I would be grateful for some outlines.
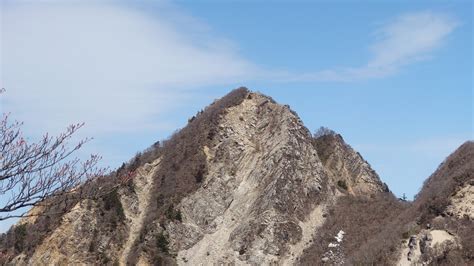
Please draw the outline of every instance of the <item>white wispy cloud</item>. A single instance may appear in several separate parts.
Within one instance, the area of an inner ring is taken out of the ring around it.
[[[392,22],[382,27],[376,33],[379,39],[371,48],[374,54],[374,58],[368,63],[368,67],[387,67],[391,66],[396,67],[421,59],[428,55],[435,48],[441,45],[447,36],[457,27],[458,23],[455,19],[445,14],[435,13],[428,10],[423,12],[405,14],[398,17]]]
[[[431,57],[433,51],[444,43],[449,35],[459,24],[456,19],[446,14],[429,11],[418,12],[403,14],[385,23],[382,23],[375,31],[376,40],[369,48],[372,53],[372,57],[368,59],[367,64],[357,67],[344,67],[301,74],[288,72],[284,73],[280,76],[283,80],[296,81],[350,81],[384,77],[395,73],[408,64],[427,59]]]
[[[139,147],[127,148],[126,138],[141,136],[146,132],[155,132],[153,140],[146,140],[148,145],[157,140],[160,131],[170,132],[177,127],[162,119],[164,114],[190,101],[192,96],[185,90],[209,84],[226,84],[236,82],[242,78],[258,71],[256,66],[238,55],[232,42],[214,35],[206,25],[166,2],[147,2],[162,12],[155,15],[111,1],[69,0],[9,1],[0,1],[0,84],[8,90],[0,98],[0,113],[11,112],[14,119],[24,121],[26,135],[34,138],[45,132],[56,134],[64,129],[70,123],[85,121],[86,125],[76,136],[76,140],[91,135],[96,139],[81,149],[79,156],[100,152],[104,159],[103,164],[113,167],[130,158]],[[0,232],[5,232],[16,219],[0,222]],[[0,196],[0,202],[6,199]]]
[[[403,66],[429,57],[435,49],[441,45],[458,24],[455,19],[447,15],[428,11],[402,15],[380,25],[375,31],[376,40],[369,48],[373,55],[362,67],[345,67],[305,73],[296,73],[289,71],[277,71],[271,68],[259,66],[239,54],[236,43],[215,35],[209,26],[167,2],[155,4],[153,14],[109,1],[49,1],[6,1],[2,3],[1,48],[1,83],[9,92],[2,97],[1,109],[12,111],[17,119],[25,121],[29,128],[39,132],[49,131],[56,132],[72,121],[85,121],[87,126],[84,135],[106,136],[112,132],[155,130],[160,127],[170,127],[155,119],[162,113],[190,100],[189,90],[207,85],[225,85],[254,80],[270,80],[275,82],[324,81],[349,81],[382,77],[395,73]]]
[[[455,19],[445,14],[428,11],[402,15],[380,25],[375,32],[376,41],[369,47],[372,54],[365,65],[301,73],[289,71],[276,71],[272,68],[260,66],[238,54],[237,44],[215,35],[209,26],[166,2],[151,1],[142,3],[154,3],[156,11],[151,15],[139,9],[119,4],[115,1],[65,0],[12,1],[5,0],[0,3],[0,57],[0,80],[2,87],[7,88],[7,93],[0,98],[0,112],[11,111],[16,119],[24,121],[32,135],[48,131],[57,132],[72,122],[87,122],[81,134],[104,140],[114,134],[127,134],[134,130],[138,132],[174,127],[156,118],[162,113],[191,100],[188,90],[206,85],[225,85],[254,80],[269,80],[286,82],[313,81],[349,81],[384,77],[395,73],[408,64],[429,58],[437,47],[441,46],[458,24]],[[128,156],[117,155],[123,148],[109,147],[115,143],[102,142],[101,153],[120,161]],[[412,148],[422,150],[436,145],[417,144]],[[455,144],[457,140],[441,150],[443,154]]]
[[[139,131],[155,125],[151,118],[189,96],[178,89],[197,87],[207,84],[232,83],[256,71],[256,67],[250,62],[237,55],[228,41],[215,37],[195,20],[185,28],[178,22],[188,19],[185,14],[173,17],[150,16],[139,10],[105,2],[89,2],[71,1],[67,3],[54,1],[7,3],[2,8],[2,84],[8,91],[3,105],[31,127],[52,130],[63,127],[71,121],[86,121],[88,129],[96,134],[134,129]],[[178,13],[171,6],[162,4],[163,12]]]

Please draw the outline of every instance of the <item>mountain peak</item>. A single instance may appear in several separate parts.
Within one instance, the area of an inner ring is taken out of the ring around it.
[[[125,173],[133,177],[128,183],[99,198],[72,202],[65,212],[60,214],[41,209],[35,210],[46,214],[20,224],[4,236],[3,261],[18,264],[113,264],[128,265],[179,264],[183,265],[218,264],[298,264],[304,260],[314,264],[348,261],[356,263],[357,252],[365,255],[367,249],[380,250],[379,254],[391,254],[398,248],[376,244],[388,230],[392,243],[399,244],[405,225],[395,224],[381,230],[392,218],[400,216],[403,222],[414,220],[412,213],[401,215],[408,203],[398,201],[367,162],[336,132],[326,129],[313,136],[290,106],[277,104],[271,97],[241,87],[218,99],[194,116],[185,127],[166,140],[158,142],[104,179],[106,183],[98,182],[89,184],[90,188],[107,186]],[[470,159],[472,143],[466,143],[459,153],[462,162]],[[388,258],[381,259],[372,254],[368,264],[387,264]],[[454,161],[450,159],[440,171],[448,172]],[[27,232],[29,241],[25,242],[23,232]],[[453,175],[453,180],[460,179]]]
[[[315,134],[314,143],[320,159],[332,178],[334,183],[345,189],[350,193],[354,195],[369,195],[382,192],[389,192],[387,185],[382,183],[377,173],[373,170],[368,162],[357,152],[349,145],[345,142],[342,136],[334,131],[326,128],[322,128]]]

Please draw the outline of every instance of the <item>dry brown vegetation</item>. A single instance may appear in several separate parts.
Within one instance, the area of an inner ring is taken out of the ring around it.
[[[363,197],[345,196],[338,201],[326,214],[327,219],[323,227],[319,229],[311,247],[306,250],[301,260],[302,265],[314,265],[314,263],[320,263],[324,253],[328,250],[328,245],[340,229],[347,233],[342,246],[347,263],[351,265],[393,265],[398,261],[401,242],[406,240],[412,235],[418,233],[430,223],[431,228],[445,230],[459,236],[461,247],[453,245],[443,250],[440,255],[430,251],[424,255],[424,259],[434,265],[468,265],[474,261],[474,222],[467,217],[460,219],[450,216],[445,212],[451,196],[455,194],[459,189],[467,184],[474,184],[474,142],[467,142],[441,164],[437,171],[426,181],[423,188],[417,196],[415,202],[405,202],[398,200],[390,193],[382,193],[372,198]],[[436,216],[443,218],[433,220]]]
[[[28,255],[60,224],[62,215],[88,195],[98,195],[93,199],[101,211],[96,215],[101,228],[95,235],[109,236],[115,238],[114,243],[119,245],[124,243],[128,228],[124,222],[124,215],[116,185],[127,186],[130,193],[135,193],[133,185],[126,177],[133,177],[138,167],[162,157],[160,166],[154,176],[155,182],[152,189],[153,198],[146,212],[145,225],[127,260],[128,264],[136,264],[140,253],[144,251],[155,265],[169,265],[175,263],[174,253],[170,250],[165,224],[169,222],[182,222],[181,212],[177,207],[181,199],[199,188],[205,180],[207,171],[206,158],[202,147],[216,145],[220,140],[218,129],[219,120],[225,113],[227,108],[240,104],[245,98],[251,96],[246,88],[240,88],[214,103],[190,119],[187,126],[174,134],[167,140],[157,142],[109,175],[85,184],[80,191],[84,196],[73,198],[56,197],[51,199],[60,202],[47,210],[34,223],[13,228],[0,238],[0,265],[22,252]],[[371,197],[345,195],[325,213],[326,222],[316,233],[311,246],[305,250],[300,262],[304,265],[318,265],[338,231],[343,229],[346,233],[341,249],[348,264],[363,265],[393,265],[398,258],[400,244],[412,235],[417,233],[429,223],[435,228],[446,230],[460,236],[460,242],[463,248],[453,247],[440,254],[425,254],[434,265],[462,265],[474,261],[474,250],[473,221],[466,219],[456,219],[444,213],[450,197],[468,182],[473,186],[474,162],[474,143],[468,142],[446,160],[428,180],[414,202],[404,202],[396,199],[388,190]],[[331,144],[326,138],[341,137],[330,131],[326,131],[318,138],[318,155],[324,161],[330,156],[323,151],[331,151],[330,147],[320,148]],[[91,243],[88,251],[94,255],[92,262],[98,264],[111,264],[114,260],[97,251],[97,247]],[[341,180],[338,186],[343,190],[347,188],[347,184]],[[153,227],[156,220],[161,224],[160,231]],[[435,223],[432,219],[440,216],[445,217]],[[282,228],[282,234],[291,229]]]
[[[102,235],[109,235],[116,239],[115,243],[121,243],[124,239],[127,228],[123,222],[124,215],[117,190],[118,186],[128,186],[130,193],[134,190],[131,180],[135,174],[137,168],[162,156],[162,161],[160,169],[155,175],[156,182],[153,193],[156,198],[149,208],[147,220],[149,225],[153,221],[157,220],[163,223],[169,220],[181,221],[181,212],[174,208],[181,198],[199,187],[206,174],[206,158],[203,152],[204,145],[210,145],[216,138],[218,121],[227,108],[240,104],[248,94],[248,89],[240,88],[233,91],[225,97],[215,102],[190,120],[188,126],[172,135],[168,140],[159,141],[143,152],[138,154],[132,159],[108,175],[89,181],[78,190],[79,195],[72,197],[57,196],[48,200],[59,203],[52,204],[33,223],[15,227],[0,236],[0,263],[4,264],[23,251],[28,257],[44,239],[60,225],[62,216],[78,203],[81,199],[88,198],[98,203],[101,210],[98,219],[102,232],[96,232]],[[158,235],[156,240],[152,243],[136,243],[137,250],[131,254],[137,254],[138,248],[147,251],[156,264],[164,263],[168,264],[175,260],[168,252],[164,252],[166,242]],[[90,253],[96,255],[95,262],[100,263],[111,262],[111,258],[106,257],[96,252],[95,245],[90,245]],[[137,257],[132,255],[128,260],[132,263],[136,263]],[[149,228],[144,228],[142,235],[148,235]]]
[[[392,195],[388,193],[382,193],[372,198],[361,196],[357,197],[353,196],[346,196],[340,199],[325,215],[327,219],[323,227],[318,229],[315,239],[311,247],[305,250],[301,260],[302,265],[314,265],[314,263],[320,263],[324,253],[328,251],[328,244],[334,241],[334,237],[341,229],[346,233],[342,246],[344,252],[344,256],[349,264],[374,265],[385,265],[390,264],[390,252],[393,252],[399,245],[399,237],[396,231],[402,230],[384,230],[386,226],[396,219],[403,211],[407,209],[408,204],[400,202]]]
[[[101,211],[96,215],[97,222],[101,225],[100,232],[96,232],[96,235],[110,236],[117,243],[122,243],[125,239],[125,233],[127,229],[124,223],[124,215],[122,206],[117,191],[117,184],[120,184],[118,178],[112,175],[98,178],[83,185],[82,189],[78,190],[82,195],[71,196],[71,194],[57,196],[47,200],[55,202],[49,203],[39,216],[35,217],[34,223],[26,223],[12,228],[0,237],[0,263],[2,265],[20,253],[24,253],[28,256],[32,255],[36,247],[42,243],[61,223],[63,215],[69,212],[77,203],[86,198],[90,200],[82,203],[86,209],[90,209],[91,202],[95,202]],[[99,263],[110,259],[101,254],[96,253],[95,245],[90,246],[91,259]],[[91,243],[95,242],[92,238]]]
[[[426,180],[422,189],[416,197],[413,208],[414,210],[412,215],[416,215],[418,223],[423,224],[428,223],[432,223],[434,228],[445,230],[459,236],[462,248],[456,247],[445,250],[442,255],[434,258],[433,259],[435,265],[467,265],[474,262],[474,222],[467,217],[460,219],[453,217],[448,213],[446,213],[446,208],[450,203],[450,198],[456,194],[461,188],[469,184],[474,186],[474,142],[468,141],[447,158],[430,178]],[[443,218],[433,222],[433,218],[442,216]]]
[[[222,99],[218,100],[189,120],[189,124],[184,128],[176,133],[168,140],[163,142],[158,148],[150,149],[137,158],[137,165],[141,165],[147,162],[152,161],[162,156],[160,167],[154,177],[157,182],[155,182],[152,194],[156,196],[156,200],[151,200],[144,224],[153,225],[152,221],[159,221],[162,225],[168,220],[181,220],[180,214],[177,215],[179,210],[173,210],[173,215],[170,216],[170,206],[177,205],[183,197],[200,187],[207,171],[206,157],[203,151],[203,146],[212,146],[213,143],[218,141],[218,126],[219,120],[225,113],[227,108],[240,104],[247,96],[249,92],[246,88],[240,88],[233,91]],[[154,242],[145,242],[134,245],[136,248],[128,259],[128,263],[135,264],[137,261],[137,255],[140,250],[146,251],[150,257],[157,261],[169,261],[170,254],[163,252],[159,246]],[[149,227],[145,227],[141,235],[148,235],[153,229]]]
[[[422,222],[426,222],[439,215],[442,215],[449,203],[449,199],[461,188],[467,184],[474,185],[474,142],[465,142],[456,152],[451,155],[442,163],[434,174],[424,182],[424,186],[420,192],[416,197],[415,203],[416,209],[424,214],[420,217]]]

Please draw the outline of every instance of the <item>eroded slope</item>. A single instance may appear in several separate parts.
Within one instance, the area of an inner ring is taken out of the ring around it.
[[[395,198],[366,161],[334,132],[313,137],[296,114],[286,106],[277,104],[269,97],[241,88],[218,100],[190,119],[188,125],[165,141],[156,143],[111,174],[107,184],[96,182],[89,189],[114,187],[113,183],[124,175],[133,177],[129,181],[95,199],[77,200],[63,206],[64,215],[49,215],[50,210],[34,210],[48,214],[21,223],[4,237],[3,259],[18,264],[51,264],[190,265],[227,264],[239,265],[342,264],[370,264],[391,265],[408,259],[410,240],[413,235],[425,243],[411,262],[440,261],[437,248],[449,242],[447,257],[460,258],[460,262],[470,261],[473,242],[467,235],[472,228],[472,172],[473,145],[469,142],[448,159],[429,180],[415,203],[402,202]],[[32,237],[35,229],[40,237]],[[459,229],[454,235],[453,229]]]

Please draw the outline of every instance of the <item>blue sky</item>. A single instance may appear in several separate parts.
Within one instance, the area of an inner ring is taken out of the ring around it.
[[[83,1],[70,0],[17,1],[1,1],[1,83],[8,91],[0,100],[2,112],[12,112],[15,118],[25,122],[25,132],[33,140],[44,132],[58,133],[70,123],[83,121],[87,124],[78,137],[93,136],[94,140],[81,153],[102,153],[104,164],[114,168],[157,140],[163,139],[186,124],[187,119],[212,101],[238,86],[245,86],[269,95],[281,103],[290,105],[300,116],[310,130],[314,131],[320,126],[327,126],[342,134],[348,143],[361,153],[396,195],[404,193],[410,198],[417,193],[423,182],[452,151],[466,140],[473,139],[473,7],[470,1],[386,1],[382,4],[375,1]]]

